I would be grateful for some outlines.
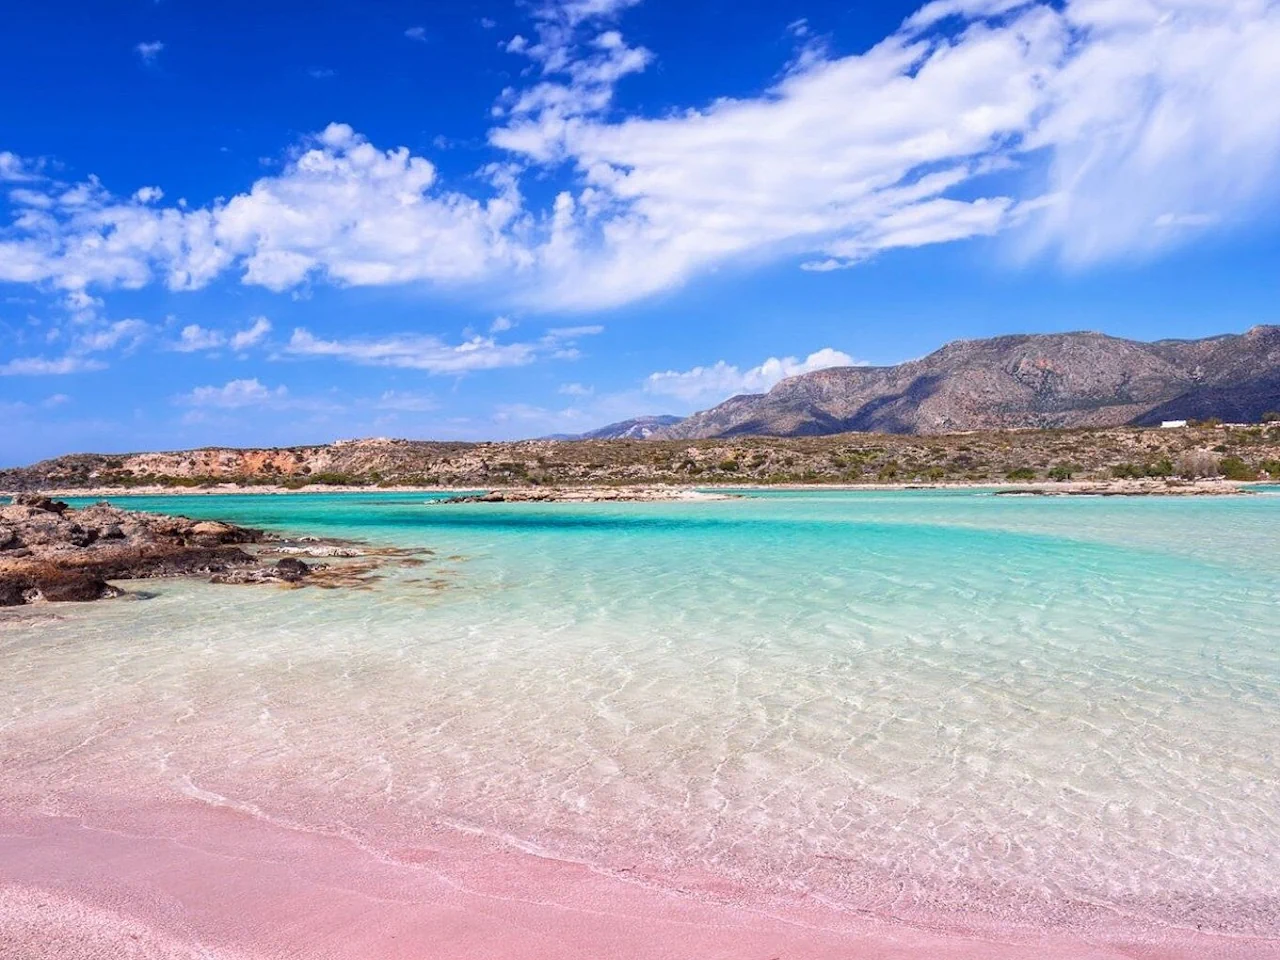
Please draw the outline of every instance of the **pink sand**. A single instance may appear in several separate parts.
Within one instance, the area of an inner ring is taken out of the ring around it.
[[[629,877],[518,852],[450,831],[432,833],[430,846],[382,850],[363,841],[299,829],[224,808],[188,801],[134,808],[79,810],[75,816],[0,811],[0,956],[7,960],[134,960],[238,960],[286,958],[518,960],[713,960],[719,958],[810,960],[814,958],[1069,958],[1149,960],[1280,957],[1277,941],[1199,934],[1193,929],[1138,930],[1115,926],[1039,930],[958,923],[955,918],[897,918],[802,901],[782,905],[708,877]]]

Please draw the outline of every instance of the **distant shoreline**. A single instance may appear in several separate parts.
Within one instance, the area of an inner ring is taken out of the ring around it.
[[[665,501],[715,499],[695,496],[702,491],[714,493],[788,491],[893,492],[943,490],[1006,492],[1010,495],[1045,496],[1225,496],[1250,494],[1254,486],[1267,485],[1267,481],[1241,481],[1210,479],[1169,483],[1162,480],[1119,479],[1099,481],[978,482],[946,481],[907,483],[797,483],[775,484],[730,483],[704,484],[550,485],[539,487],[520,485],[420,486],[315,485],[295,488],[278,485],[241,485],[232,483],[198,487],[154,486],[66,488],[41,488],[37,491],[0,491],[0,497],[10,497],[22,492],[37,492],[45,496],[63,498],[157,496],[282,495],[412,493],[435,494],[473,494],[479,492],[546,492],[571,494],[563,499],[581,502],[583,491],[615,491],[622,487],[639,492],[661,493],[652,499]],[[691,496],[679,497],[681,490]]]

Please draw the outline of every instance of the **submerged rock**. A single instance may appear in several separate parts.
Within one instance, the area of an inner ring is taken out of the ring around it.
[[[297,558],[285,557],[270,565],[240,568],[217,573],[211,578],[211,582],[227,584],[275,583],[298,584],[311,575],[313,568]]]
[[[309,565],[295,558],[287,557],[277,561],[274,568],[278,576],[282,579],[290,581],[297,581],[308,575],[310,571]]]

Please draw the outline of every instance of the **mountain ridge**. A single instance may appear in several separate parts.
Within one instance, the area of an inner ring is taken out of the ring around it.
[[[1216,418],[1255,421],[1268,411],[1280,410],[1280,326],[1259,325],[1241,334],[1222,334],[1200,339],[1129,340],[1094,331],[1042,334],[1016,334],[950,342],[924,357],[891,366],[833,367],[784,379],[766,393],[738,395],[655,433],[656,439],[688,439],[741,436],[817,436],[851,431],[932,435],[969,430],[1032,429],[1153,425],[1165,419]]]
[[[683,417],[672,415],[643,415],[612,423],[596,429],[577,434],[555,434],[542,439],[568,441],[622,439],[648,439],[662,429],[673,426],[682,421]]]

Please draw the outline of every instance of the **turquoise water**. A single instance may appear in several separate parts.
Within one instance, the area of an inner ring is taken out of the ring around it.
[[[0,619],[0,703],[16,703],[0,744],[51,797],[116,790],[215,798],[336,828],[386,846],[409,843],[428,826],[494,837],[517,848],[614,869],[643,863],[653,876],[713,875],[744,888],[856,910],[894,910],[1051,925],[1112,917],[1272,936],[1280,931],[1280,495],[1228,498],[1005,498],[979,492],[917,491],[899,493],[771,492],[718,503],[428,506],[428,494],[332,494],[116,498],[120,505],[433,551],[423,567],[390,568],[368,590],[331,592],[168,582],[141,586],[149,599],[27,611]]]

